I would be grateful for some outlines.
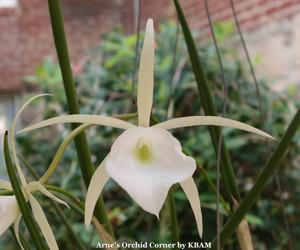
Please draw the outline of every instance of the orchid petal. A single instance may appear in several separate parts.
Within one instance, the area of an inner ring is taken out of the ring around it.
[[[55,201],[69,208],[70,208],[68,204],[64,201],[60,199],[47,190],[42,184],[36,181],[32,181],[34,182],[30,182],[27,187],[29,191],[29,192],[33,192],[38,190],[39,191],[46,196]]]
[[[165,200],[171,186],[176,183],[180,182],[192,176],[195,170],[196,166],[194,159],[183,154],[181,146],[178,140],[171,135],[168,131],[157,127],[136,127],[124,131],[116,140],[112,146],[111,151],[107,159],[105,166],[107,171],[111,178],[115,180],[144,210],[159,217],[159,212]]]
[[[93,175],[91,179],[91,181],[89,185],[86,197],[85,206],[85,223],[86,229],[90,224],[93,216],[93,212],[98,199],[105,185],[108,181],[109,180],[109,176],[105,168],[105,164],[106,158],[105,158],[100,165],[96,170]]]
[[[0,188],[3,189],[11,191],[12,189],[11,183],[8,181],[0,179]]]
[[[45,120],[29,126],[19,131],[19,133],[26,132],[40,128],[45,127],[52,125],[66,123],[78,123],[91,124],[107,126],[123,129],[127,129],[136,126],[132,124],[122,120],[116,118],[103,116],[93,115],[77,114],[79,115],[65,115],[59,116]]]
[[[24,250],[24,249],[20,240],[19,233],[19,226],[22,215],[21,213],[16,220],[14,224],[14,232],[19,245],[20,246],[22,250]]]
[[[186,180],[181,182],[180,183],[180,184],[186,195],[190,203],[195,217],[198,230],[198,231],[200,238],[202,238],[203,228],[202,216],[200,200],[199,195],[196,184],[195,183],[192,177],[191,177]]]
[[[246,131],[265,137],[275,140],[275,138],[268,134],[260,130],[241,122],[240,122],[226,118],[214,116],[189,116],[187,117],[175,118],[167,121],[156,124],[154,127],[158,127],[166,129],[172,129],[192,126],[207,125],[216,126],[220,126],[234,128]]]
[[[154,35],[153,20],[149,18],[146,25],[146,28],[144,42],[141,54],[140,66],[139,70],[138,79],[138,96],[137,96],[138,114],[139,126],[149,127],[149,124],[153,99],[153,88],[154,66]]]
[[[19,207],[17,202],[15,196],[0,196],[0,236],[15,222],[18,217],[20,213]]]
[[[14,163],[15,163],[18,173],[20,179],[23,186],[24,186],[27,184],[26,179],[22,171],[17,155],[15,141],[15,133],[17,122],[24,109],[33,101],[38,98],[44,96],[49,96],[49,94],[40,94],[29,99],[19,110],[15,116],[13,120],[12,125],[10,132],[10,139],[12,154]]]
[[[33,215],[36,221],[39,226],[44,237],[50,249],[51,250],[59,250],[58,246],[56,241],[52,230],[41,207],[35,198],[31,195],[29,195],[29,199],[32,209]]]

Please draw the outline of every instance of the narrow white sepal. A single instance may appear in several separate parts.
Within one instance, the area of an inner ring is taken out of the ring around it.
[[[203,230],[202,214],[201,209],[201,205],[198,191],[195,183],[192,177],[191,177],[186,180],[181,182],[180,183],[180,184],[186,195],[190,203],[195,217],[198,230],[198,231],[200,238],[202,238]]]
[[[5,180],[0,180],[0,188],[3,189],[7,190],[12,191],[12,187],[10,182]]]
[[[35,198],[31,195],[28,196],[32,209],[33,215],[36,221],[39,226],[44,237],[50,249],[51,250],[59,250],[58,246],[56,241],[52,230],[41,207]]]
[[[69,208],[70,209],[69,205],[64,201],[60,199],[47,190],[42,184],[36,181],[32,181],[34,182],[30,182],[27,187],[30,193],[31,192],[38,191],[40,192],[51,199]]]
[[[87,229],[91,222],[93,216],[93,212],[98,199],[105,185],[108,181],[110,177],[109,176],[106,170],[105,165],[105,163],[106,157],[96,170],[93,175],[89,186],[88,189],[85,202],[85,214],[84,218],[85,222],[84,222]]]
[[[15,116],[13,120],[12,125],[10,131],[10,140],[12,155],[13,160],[18,172],[19,177],[21,181],[22,186],[26,186],[27,182],[26,183],[26,179],[22,171],[17,155],[16,147],[15,142],[15,134],[17,123],[17,122],[23,111],[31,102],[40,97],[47,96],[49,96],[49,94],[40,94],[29,99],[19,110]]]
[[[154,67],[154,35],[153,20],[149,18],[146,25],[146,28],[144,42],[141,54],[140,65],[138,77],[138,94],[137,98],[139,126],[148,127],[149,125],[153,99],[153,89]]]
[[[19,233],[19,226],[22,215],[20,214],[14,224],[14,232],[18,243],[21,249],[24,250],[24,249],[20,240]]]
[[[108,126],[123,129],[127,129],[133,127],[135,127],[135,125],[119,119],[111,117],[102,116],[96,115],[92,115],[81,114],[77,115],[65,115],[59,116],[42,121],[24,128],[17,133],[19,133],[26,132],[40,128],[49,126],[57,124],[68,123],[74,123],[93,124],[97,125]]]
[[[214,116],[187,116],[189,117],[184,117],[176,118],[159,123],[153,126],[168,129],[172,129],[193,126],[208,125],[215,126],[219,126],[239,129],[259,135],[268,138],[275,140],[275,138],[265,132],[244,123],[233,120],[226,118]]]

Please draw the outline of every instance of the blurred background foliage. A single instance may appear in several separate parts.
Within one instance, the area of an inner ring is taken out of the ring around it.
[[[79,65],[72,65],[76,76],[76,83],[82,113],[90,114],[113,115],[136,111],[135,94],[132,90],[134,76],[136,85],[136,74],[138,69],[134,68],[136,35],[126,36],[119,28],[101,37],[101,43],[98,47],[90,49]],[[176,23],[168,22],[157,27],[156,42],[154,106],[153,113],[160,120],[172,117],[204,114],[183,38],[177,31]],[[287,234],[284,226],[280,202],[280,195],[284,202],[294,240],[300,237],[299,221],[300,191],[296,184],[300,177],[299,160],[299,148],[300,134],[294,138],[294,143],[279,170],[280,180],[284,191],[279,193],[274,183],[270,184],[247,217],[251,228],[255,249],[285,249],[287,242]],[[169,210],[164,208],[160,215],[160,221],[137,206],[125,192],[111,180],[106,187],[103,197],[111,220],[119,241],[147,241],[168,242],[170,238],[170,223]],[[249,72],[247,63],[240,60],[238,52],[229,46],[223,46],[226,40],[234,34],[235,30],[231,21],[214,25],[225,66],[229,98],[227,117],[261,128],[261,116],[253,82]],[[233,129],[223,129],[227,146],[230,151],[242,196],[250,189],[269,155],[267,144],[262,138]],[[53,97],[45,99],[42,105],[38,104],[25,114],[23,120],[24,124],[66,113],[67,108],[59,66],[51,58],[47,58],[36,69],[35,75],[24,78],[35,93],[51,93]],[[69,127],[63,125],[38,130],[18,137],[20,154],[34,169],[40,175],[45,171],[62,140],[69,132]],[[296,89],[289,89],[283,93],[274,92],[266,81],[260,79],[259,83],[268,132],[277,138],[281,136],[295,111],[297,102]],[[201,128],[178,129],[172,132],[181,141],[185,151],[196,158],[215,182],[216,159],[206,126]],[[70,191],[84,201],[85,192],[81,177],[74,145],[70,145],[58,169],[49,181]],[[213,43],[209,41],[200,45],[199,52],[203,59],[204,66],[220,115],[224,97],[219,65]],[[204,240],[212,240],[215,235],[216,196],[209,188],[200,170],[194,175],[200,194],[204,218]],[[113,141],[120,134],[120,130],[103,127],[92,127],[87,132],[94,163],[97,167],[108,152]],[[174,187],[179,222],[181,241],[198,241],[198,236],[191,208],[184,194],[178,186]],[[74,229],[87,246],[93,246],[99,239],[93,230],[85,230],[82,216],[75,211],[64,209],[65,213],[72,223]],[[52,216],[55,210],[50,208],[47,212],[61,249],[74,249],[74,245],[65,228],[56,216]],[[238,249],[237,242],[232,241],[226,249]],[[37,118],[36,111],[42,106],[42,111]],[[259,56],[254,65],[259,68]],[[49,201],[44,200],[45,206],[51,205]],[[7,237],[5,246],[11,241]],[[296,250],[300,245],[295,245]]]

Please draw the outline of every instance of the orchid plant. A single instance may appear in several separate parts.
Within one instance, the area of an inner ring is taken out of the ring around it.
[[[159,217],[159,213],[166,199],[168,192],[172,185],[179,183],[186,195],[191,205],[196,220],[199,236],[202,237],[203,227],[200,201],[197,187],[192,177],[196,169],[196,164],[193,158],[184,154],[180,143],[168,130],[179,128],[204,125],[230,127],[250,132],[271,139],[275,139],[265,132],[243,123],[229,119],[215,116],[191,116],[172,119],[150,126],[150,120],[153,100],[154,64],[154,50],[155,46],[153,22],[150,18],[146,25],[146,31],[141,56],[138,78],[137,106],[138,112],[138,126],[113,117],[81,114],[75,115],[63,115],[42,121],[24,128],[19,132],[25,132],[56,124],[67,123],[78,123],[108,126],[125,130],[115,141],[112,146],[110,152],[94,173],[87,192],[85,204],[85,225],[88,226],[91,222],[96,203],[106,183],[111,178],[117,182],[132,198],[138,205],[146,211]]]
[[[22,170],[17,156],[17,152],[15,144],[15,132],[18,119],[23,111],[30,102],[39,97],[45,95],[39,95],[32,98],[25,103],[18,112],[13,120],[12,125],[10,132],[10,142],[12,150],[12,154],[13,158],[18,174],[20,180],[23,193],[26,199],[30,203],[32,210],[33,216],[39,226],[42,233],[50,249],[51,250],[57,250],[59,249],[57,244],[52,230],[48,222],[41,206],[33,195],[34,191],[38,191],[54,201],[64,205],[69,208],[69,205],[64,201],[60,199],[53,194],[44,187],[43,183],[48,179],[42,178],[38,181],[27,182],[25,175]],[[19,226],[22,215],[20,211],[18,203],[14,195],[9,195],[5,196],[0,196],[0,236],[14,223],[14,230],[18,243],[23,250],[19,235]],[[13,191],[12,184],[8,181],[4,180],[0,180],[0,188],[9,191]]]

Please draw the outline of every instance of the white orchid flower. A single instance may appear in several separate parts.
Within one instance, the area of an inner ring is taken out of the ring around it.
[[[38,181],[27,182],[18,160],[15,144],[15,130],[18,119],[24,109],[30,102],[39,97],[45,95],[39,95],[32,98],[23,105],[14,118],[10,132],[10,140],[13,159],[16,166],[19,177],[21,182],[23,193],[27,201],[29,200],[32,210],[33,216],[38,224],[43,235],[50,249],[51,250],[57,250],[59,249],[57,244],[52,230],[40,205],[33,195],[36,190],[40,192],[49,198],[68,207],[69,208],[68,204],[64,201],[60,199],[55,196],[50,192]],[[0,196],[0,236],[14,223],[14,231],[19,244],[22,249],[23,249],[19,236],[19,226],[20,220],[22,216],[16,199],[14,195],[8,196]],[[13,191],[11,184],[5,180],[0,180],[0,188],[9,191]]]
[[[196,116],[177,118],[173,119],[151,126],[149,124],[152,106],[153,92],[154,50],[154,33],[153,22],[150,18],[147,23],[144,42],[141,57],[138,79],[138,95],[137,99],[138,115],[138,127],[133,124],[111,117],[92,115],[65,115],[49,119],[32,125],[20,131],[23,132],[39,128],[62,123],[82,123],[109,126],[126,130],[113,143],[110,153],[96,170],[91,180],[87,193],[85,205],[85,225],[87,226],[91,223],[94,207],[105,185],[110,178],[114,180],[146,211],[158,217],[169,190],[172,185],[179,183],[187,196],[195,216],[199,234],[201,238],[203,229],[200,201],[198,191],[192,176],[196,168],[196,164],[193,158],[183,154],[180,142],[166,130],[178,128],[203,125],[222,126],[240,129],[269,138],[274,138],[262,131],[240,122],[224,118],[212,116]]]
[[[10,225],[14,223],[17,219],[20,213],[20,212],[15,196],[0,196],[0,222],[1,220],[0,227],[0,237],[10,226]]]

